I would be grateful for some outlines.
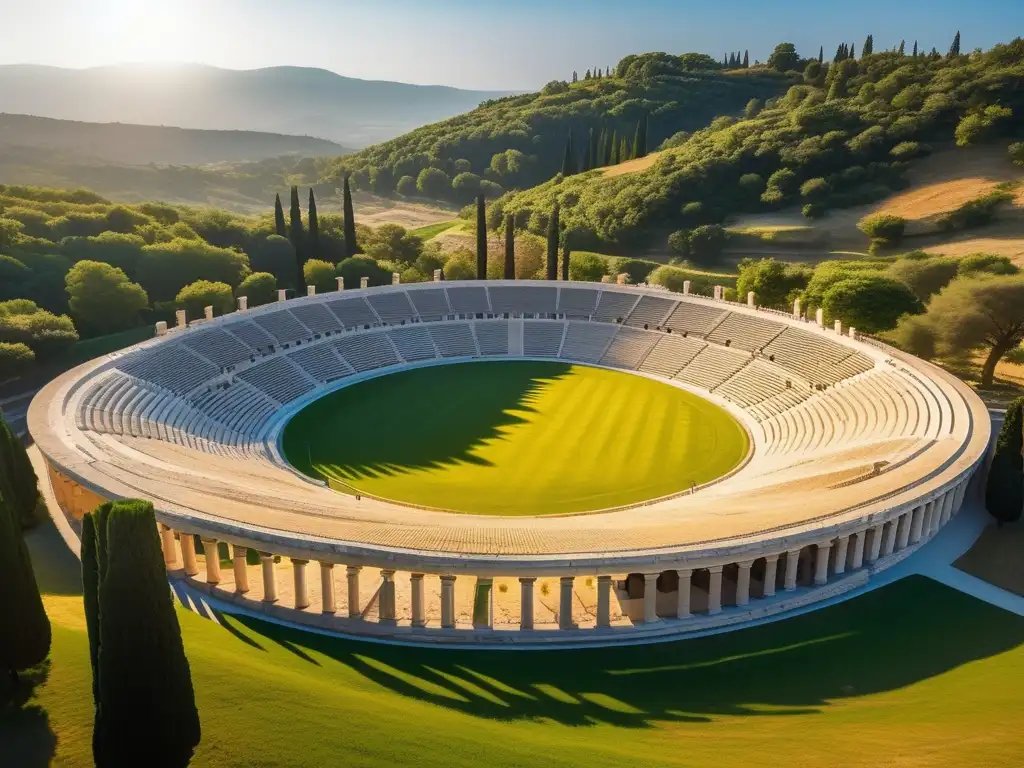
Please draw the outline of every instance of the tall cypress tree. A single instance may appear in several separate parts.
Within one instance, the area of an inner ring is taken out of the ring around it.
[[[296,286],[300,289],[304,284],[304,273],[303,269],[306,262],[305,236],[302,221],[298,187],[292,186],[291,191],[289,236],[295,251],[297,274]]]
[[[617,163],[617,150],[618,142],[616,129],[613,128],[606,144],[604,166],[610,166]]]
[[[848,55],[848,59],[856,59],[857,57],[856,52],[855,43],[851,43],[849,48]]]
[[[1002,428],[997,439],[996,446],[986,485],[986,508],[997,520],[999,525],[1020,519],[1024,505],[1024,460],[1021,455],[1024,444],[1024,398],[1018,398],[1007,408]]]
[[[476,227],[477,231],[476,235],[477,277],[478,280],[485,280],[487,276],[487,238],[486,215],[485,197],[482,193],[477,196],[476,217]]]
[[[748,69],[750,64],[749,63],[749,50],[745,50],[744,52],[742,65],[744,69]]]
[[[307,215],[308,223],[308,259],[319,259],[319,246],[318,217],[316,203],[313,189],[309,188],[308,211]]]
[[[504,278],[508,280],[515,280],[515,219],[513,214],[507,214],[505,218],[505,241],[504,264]]]
[[[824,58],[823,45],[821,45],[819,49],[819,56],[818,58],[819,64],[823,64],[824,60]]]
[[[189,667],[182,643],[180,629],[169,589],[152,504],[140,501],[115,502],[107,520],[107,564],[99,586],[99,610],[98,701],[94,731],[94,756],[98,768],[134,765],[182,768],[188,764],[202,736]]]
[[[901,40],[898,49],[898,55],[901,57],[905,56],[905,40]]]
[[[16,510],[10,500],[12,492],[8,483],[0,479],[0,583],[4,599],[4,618],[0,625],[0,669],[6,669],[13,685],[17,687],[19,680],[18,672],[35,666],[43,662],[50,651],[51,629],[39,592],[28,551],[23,538]]]
[[[916,39],[913,44],[913,46],[912,57],[916,59],[918,56],[918,43]]]
[[[632,159],[631,152],[631,143],[627,137],[623,137],[621,141],[619,153],[619,162],[625,162]]]
[[[949,49],[948,56],[950,58],[955,57],[960,55],[961,45],[961,34],[958,30]]]
[[[567,138],[564,153],[561,173],[565,177],[575,174],[575,164],[574,162],[572,132],[570,128]]]
[[[547,233],[547,252],[546,275],[547,279],[553,281],[557,279],[558,254],[560,229],[559,216],[559,204],[555,202],[548,224]]]
[[[862,58],[869,56],[873,53],[873,35],[869,34],[866,38],[865,42],[862,49]]]
[[[345,251],[347,257],[353,256],[360,252],[356,238],[356,233],[354,217],[354,213],[348,173],[345,173],[343,183],[343,204]]]
[[[276,193],[275,198],[275,209],[274,213],[275,219],[275,234],[282,237],[287,237],[287,230],[280,195]]]
[[[602,167],[606,165],[606,148],[608,139],[605,127],[602,127],[598,139],[596,153],[596,160],[593,167]]]
[[[640,120],[640,125],[638,126],[639,142],[639,147],[634,153],[635,158],[644,157],[648,154],[648,113],[644,112]]]
[[[39,500],[38,481],[22,439],[16,435],[7,422],[0,415],[0,475],[5,475],[9,489],[9,504],[14,512],[16,521],[21,529],[29,528],[37,524],[36,511]]]

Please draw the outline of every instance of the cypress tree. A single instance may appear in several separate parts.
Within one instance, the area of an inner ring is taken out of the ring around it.
[[[607,136],[606,129],[602,127],[597,144],[596,161],[593,167],[602,167],[606,165],[606,151],[608,138]]]
[[[856,52],[855,43],[851,43],[850,45],[848,57],[850,59],[857,59]]]
[[[950,58],[955,57],[960,55],[961,43],[961,34],[958,30],[949,49],[948,57]]]
[[[744,51],[743,61],[742,65],[744,69],[749,69],[749,50]]]
[[[1024,459],[1021,454],[1024,449],[1024,398],[1018,398],[1007,408],[1002,428],[997,439],[995,450],[986,485],[986,508],[997,521],[999,526],[1006,522],[1012,522],[1019,519],[1024,508]]]
[[[735,67],[735,53],[729,53],[727,61],[727,65],[730,69]]]
[[[634,156],[639,157],[645,157],[648,153],[648,135],[649,131],[648,124],[648,115],[645,111],[641,118],[641,121],[639,135],[640,141],[639,152]]]
[[[298,187],[292,186],[291,191],[290,214],[290,222],[289,233],[295,252],[297,271],[297,288],[301,288],[304,284],[304,274],[303,270],[306,260],[306,250],[299,198]]]
[[[901,40],[898,49],[898,55],[902,57],[905,55],[905,40]]]
[[[572,131],[570,130],[567,137],[564,153],[561,172],[564,178],[575,173],[575,167],[573,153]]]
[[[638,120],[634,133],[631,149],[631,156],[633,159],[640,157],[641,145],[641,140],[642,120]]]
[[[515,279],[515,259],[514,255],[515,247],[515,220],[513,214],[507,214],[505,220],[505,242],[504,265],[504,278],[510,280]]]
[[[631,146],[627,137],[623,137],[620,144],[619,155],[619,162],[625,162],[631,159]]]
[[[616,165],[620,162],[619,153],[620,146],[617,137],[617,132],[613,132],[611,144],[611,153],[610,160],[608,164],[612,166]]]
[[[819,56],[818,58],[819,64],[823,64],[824,60],[823,45],[821,45],[819,51]]]
[[[280,195],[276,193],[275,198],[275,234],[282,237],[287,237],[287,230]]]
[[[15,515],[15,520],[21,530],[32,527],[37,523],[36,510],[39,500],[38,481],[28,456],[23,440],[17,436],[4,419],[0,415],[0,475],[5,475],[9,493],[8,502]]]
[[[547,234],[547,252],[546,275],[547,279],[553,281],[557,279],[558,250],[560,229],[559,218],[559,206],[557,202],[554,205],[552,213],[548,223]]]
[[[912,57],[916,59],[918,56],[918,43],[916,39],[913,44],[913,46]]]
[[[869,34],[866,38],[865,42],[862,49],[862,58],[871,55],[873,52],[873,35]]]
[[[353,205],[350,188],[349,174],[344,174],[343,189],[343,204],[345,251],[347,257],[353,256],[360,252],[357,244]]]
[[[135,500],[114,503],[107,522],[107,564],[99,586],[99,612],[98,701],[94,731],[94,756],[98,768],[134,765],[182,768],[188,764],[202,736],[190,673],[165,572],[152,504]]]
[[[477,197],[476,222],[477,235],[476,239],[477,261],[477,280],[485,280],[487,276],[487,248],[488,244],[487,239],[486,216],[485,196],[480,193]]]
[[[590,80],[591,78],[591,73],[590,69],[587,69],[585,73],[584,80]]]
[[[579,165],[579,172],[585,172],[591,169],[591,162],[590,162],[592,151],[593,135],[592,128],[588,133],[588,138],[586,146],[584,148]]]
[[[318,217],[316,203],[313,189],[309,188],[309,194],[307,219],[308,217],[308,258],[315,259],[319,257],[318,234]]]
[[[561,273],[561,278],[564,282],[569,280],[569,271],[571,251],[570,248],[569,235],[567,231],[562,237]]]
[[[9,485],[0,479],[0,583],[4,597],[4,619],[0,624],[0,668],[6,669],[13,685],[17,686],[19,682],[18,672],[35,666],[43,662],[50,651],[51,629],[39,592],[28,551],[23,538],[14,505],[10,501],[11,493]]]

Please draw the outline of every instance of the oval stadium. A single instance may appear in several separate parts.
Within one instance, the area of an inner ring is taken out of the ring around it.
[[[141,497],[155,503],[168,575],[231,609],[332,632],[409,643],[524,647],[624,643],[676,637],[806,609],[856,589],[918,548],[954,516],[989,444],[990,422],[982,402],[966,385],[938,368],[836,324],[758,308],[752,294],[746,304],[627,285],[538,281],[472,281],[395,285],[306,296],[212,318],[159,326],[154,339],[77,367],[48,384],[32,402],[28,426],[46,461],[57,500],[73,525],[103,500]]]

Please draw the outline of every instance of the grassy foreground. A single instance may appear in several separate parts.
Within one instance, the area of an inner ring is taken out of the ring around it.
[[[409,503],[482,514],[524,515],[575,512],[617,506],[659,497],[714,479],[736,466],[747,455],[747,434],[726,411],[696,396],[657,381],[612,371],[552,362],[487,362],[426,368],[395,374],[345,388],[310,405],[287,425],[283,446],[290,461],[303,472],[337,479],[365,493]]]
[[[641,647],[559,652],[473,652],[409,649],[335,640],[249,620],[221,617],[222,627],[181,609],[180,617],[202,719],[203,739],[193,766],[589,766],[744,766],[768,764],[853,766],[1018,766],[1024,750],[1020,713],[1024,707],[1024,619],[917,576],[850,602],[780,623],[692,641]],[[29,537],[55,633],[50,665],[36,674],[34,691],[0,710],[0,738],[5,766],[89,765],[92,714],[86,637],[80,597],[75,592],[77,565],[49,525]]]

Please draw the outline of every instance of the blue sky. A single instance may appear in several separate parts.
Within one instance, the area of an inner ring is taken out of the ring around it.
[[[866,34],[874,34],[877,49],[898,44],[901,38],[945,51],[955,31],[962,31],[964,49],[986,48],[1024,30],[1024,0],[860,0],[853,2],[794,0],[732,0],[725,2],[682,0],[504,0],[129,0],[1,0],[0,63],[32,63],[82,67],[134,61],[188,61],[242,69],[278,65],[318,66],[349,76],[486,89],[531,89],[595,65],[612,65],[625,54],[657,50],[672,52],[699,51],[718,56],[728,50],[749,48],[752,59],[765,59],[776,42],[790,40],[806,55],[824,45],[828,56],[842,40],[854,41],[859,49]]]

